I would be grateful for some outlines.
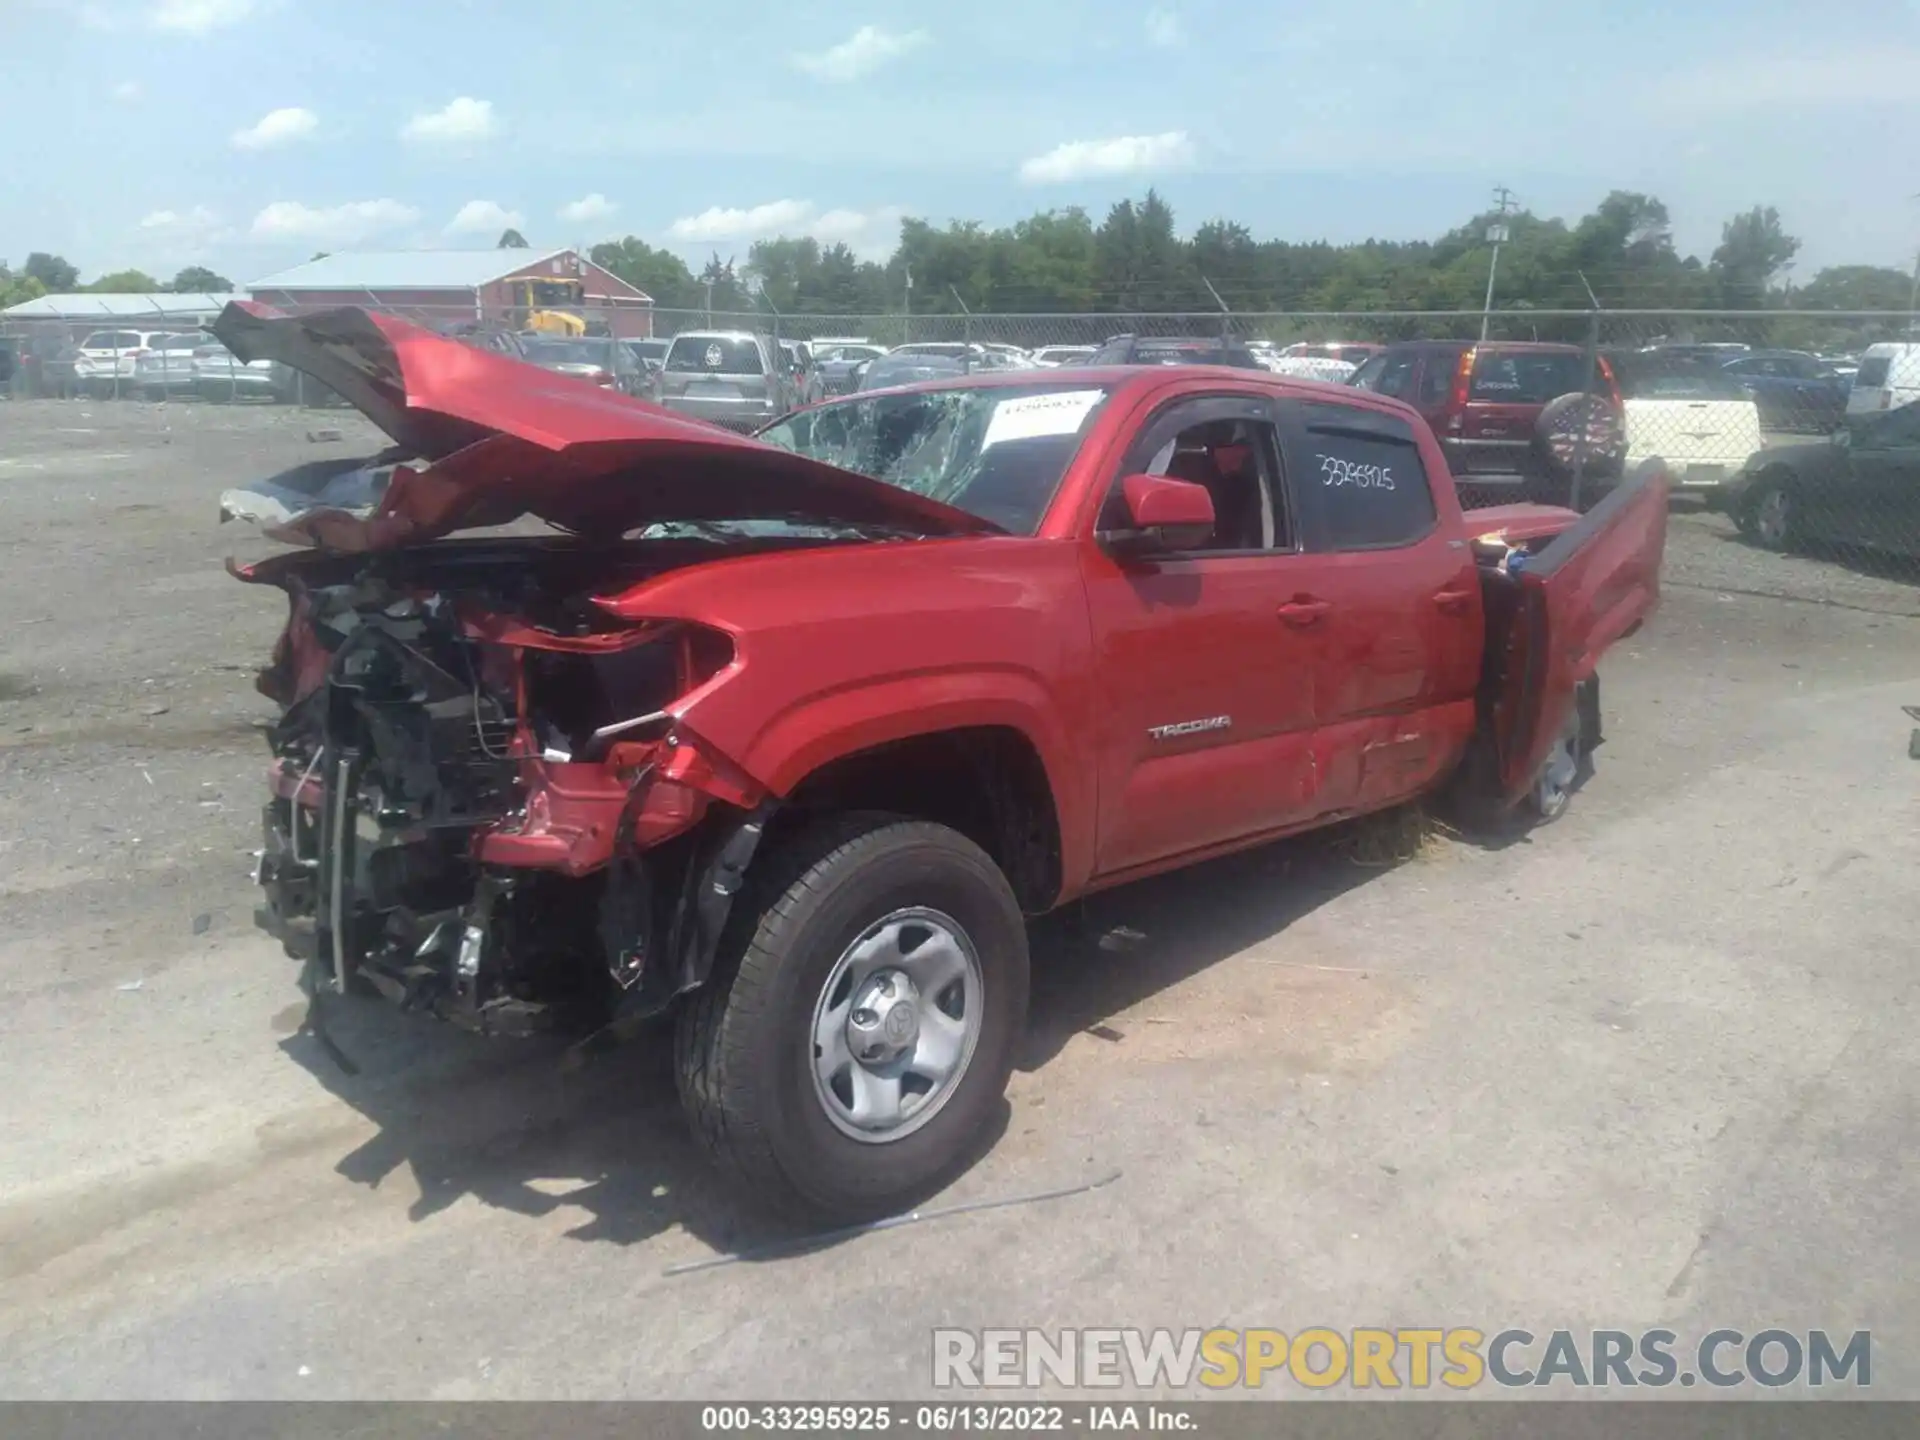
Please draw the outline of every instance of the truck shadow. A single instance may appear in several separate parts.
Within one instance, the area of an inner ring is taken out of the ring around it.
[[[282,1048],[329,1092],[374,1123],[379,1132],[335,1163],[335,1174],[357,1185],[412,1187],[409,1219],[423,1223],[467,1198],[536,1221],[559,1214],[579,1217],[564,1233],[573,1240],[632,1245],[678,1227],[715,1254],[771,1260],[850,1239],[845,1233],[821,1238],[767,1219],[734,1196],[699,1153],[682,1120],[673,1083],[670,1030],[663,1025],[618,1048],[582,1057],[564,1039],[484,1040],[370,1000],[330,1004],[327,1034],[358,1072],[345,1072],[308,1034],[287,1035]],[[1036,923],[1032,933],[1034,983],[1029,1033],[1016,1062],[1023,1071],[1043,1070],[1075,1034],[1100,1028],[1108,1018],[1283,929],[1398,862],[1358,862],[1336,832],[1285,842],[1126,887]],[[1003,1103],[971,1159],[976,1162],[998,1142],[1011,1113]]]

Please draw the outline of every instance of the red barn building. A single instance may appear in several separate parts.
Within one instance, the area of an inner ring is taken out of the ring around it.
[[[294,313],[351,304],[388,311],[440,331],[476,322],[522,327],[528,309],[571,310],[622,339],[651,336],[653,298],[568,247],[542,252],[518,249],[338,252],[272,275],[245,287],[253,299]]]

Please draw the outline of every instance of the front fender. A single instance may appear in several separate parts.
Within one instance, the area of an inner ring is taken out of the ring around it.
[[[1058,703],[1036,676],[1013,668],[972,668],[964,670],[896,674],[806,696],[772,715],[734,749],[732,759],[775,796],[788,796],[808,776],[829,762],[888,743],[961,728],[1004,727],[1017,731],[1033,745],[1045,771],[1059,825],[1063,879],[1072,886],[1091,869],[1094,801],[1091,770],[1075,761],[1075,747]],[[702,720],[697,702],[682,715],[689,728],[699,732]]]

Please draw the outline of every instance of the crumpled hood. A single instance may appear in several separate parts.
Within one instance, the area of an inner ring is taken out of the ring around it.
[[[463,528],[502,524],[528,514],[575,533],[614,535],[657,521],[791,519],[828,524],[880,524],[938,535],[994,532],[994,525],[947,505],[503,355],[481,350],[391,317],[350,306],[294,317],[253,302],[230,302],[211,329],[241,360],[276,360],[329,386],[426,467],[397,467],[371,507],[330,506],[325,500],[274,529],[281,538],[360,551],[421,543]]]

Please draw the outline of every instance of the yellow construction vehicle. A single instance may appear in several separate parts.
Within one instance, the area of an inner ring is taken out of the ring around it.
[[[547,335],[575,337],[596,333],[606,333],[606,325],[591,323],[586,319],[584,282],[576,278],[519,278],[509,282],[511,322],[523,330]]]

